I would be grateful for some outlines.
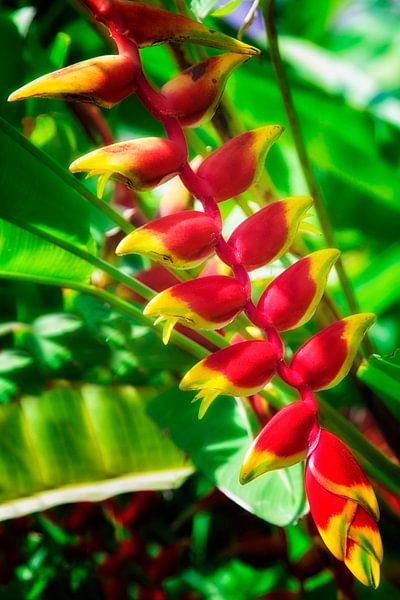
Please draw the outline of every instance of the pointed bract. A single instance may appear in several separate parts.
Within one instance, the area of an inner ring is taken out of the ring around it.
[[[98,196],[102,197],[105,185],[109,178],[121,181],[132,188],[142,190],[152,188],[168,180],[179,172],[185,159],[178,144],[168,139],[153,137],[147,137],[109,145],[89,153],[75,160],[70,166],[70,172],[88,172],[88,176],[99,175],[98,190]]]
[[[203,416],[211,401],[219,394],[234,396],[246,396],[254,394],[261,390],[274,375],[278,358],[275,350],[269,342],[258,340],[240,342],[211,354],[205,359],[196,364],[182,379],[180,386],[181,390],[200,390],[195,399],[203,399],[202,410],[199,417]]]
[[[187,17],[139,2],[132,2],[124,0],[113,0],[114,9],[122,14],[128,28],[126,35],[140,47],[150,46],[166,42],[183,43],[192,43],[234,52],[252,55],[259,54],[259,50]]]
[[[308,467],[314,476],[323,487],[332,493],[354,501],[363,506],[376,520],[379,519],[379,509],[375,494],[371,485],[358,463],[343,442],[333,434],[327,431],[322,429],[320,433],[318,444],[310,456],[308,463]],[[335,457],[334,461],[331,457]]]
[[[203,122],[211,119],[217,107],[223,92],[225,84],[232,71],[248,59],[248,56],[235,53],[228,53],[212,57],[188,68],[165,84],[160,90],[166,101],[171,114],[177,118],[184,127],[197,126]]]
[[[263,168],[266,155],[271,146],[279,138],[284,128],[279,125],[269,125],[242,134],[230,140],[205,159],[198,170],[198,175],[207,182],[208,189],[215,200],[219,202],[236,196],[248,189],[259,177]]]
[[[383,555],[382,543],[376,521],[379,516],[379,510],[373,489],[356,461],[344,444],[335,436],[324,430],[321,430],[319,439],[307,462],[305,476],[305,486],[311,513],[323,541],[336,558],[343,561],[349,569],[362,583],[376,588],[379,583],[379,573]]]
[[[246,455],[241,469],[240,480],[242,484],[248,483],[260,475],[273,470],[291,466],[305,459],[315,436],[319,433],[315,410],[303,401],[298,401],[283,408],[269,421],[256,438]]]
[[[139,65],[127,54],[102,56],[83,61],[40,77],[18,89],[9,96],[8,101],[21,100],[34,97],[47,98],[57,98],[70,101],[89,102],[105,107],[110,108],[135,91],[136,87],[136,80],[139,73]]]
[[[298,230],[301,220],[312,203],[312,198],[307,196],[291,197],[271,203],[243,221],[234,231],[228,241],[229,246],[234,250],[237,260],[249,271],[262,266],[282,256],[289,248],[293,242]]]
[[[368,313],[361,313],[339,320],[322,330],[307,341],[296,351],[291,362],[290,367],[296,374],[303,384],[310,386],[312,390],[319,390],[331,388],[342,380],[349,371],[360,343],[367,330],[375,320],[375,315]]]
[[[133,253],[148,255],[152,260],[166,264],[178,269],[192,268],[200,264],[213,254],[220,232],[217,225],[213,219],[204,213],[196,211],[186,211],[157,219],[133,231],[120,242],[116,250],[117,254],[121,255]]]
[[[178,284],[162,292],[149,302],[144,311],[145,316],[158,316],[157,322],[166,321],[164,342],[167,343],[170,331],[170,323],[180,322],[190,327],[197,329],[213,330],[222,328],[231,322],[242,310],[246,300],[246,296],[242,287],[234,278],[223,276],[210,276],[196,279]]]
[[[313,253],[301,259],[282,272],[267,288],[262,295],[258,304],[258,309],[262,312],[268,323],[279,331],[286,331],[300,326],[307,322],[313,315],[323,295],[329,271],[339,256],[339,251],[335,249],[325,249]]]

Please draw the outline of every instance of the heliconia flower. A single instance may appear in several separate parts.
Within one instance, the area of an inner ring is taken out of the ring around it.
[[[163,42],[192,43],[234,52],[253,55],[261,53],[258,49],[251,46],[182,15],[177,14],[139,2],[132,2],[124,0],[113,0],[114,9],[122,15],[128,29],[126,35],[140,47],[152,46]]]
[[[297,350],[292,359],[290,366],[302,384],[308,385],[313,390],[321,390],[331,388],[340,382],[348,373],[360,343],[367,330],[375,320],[375,316],[370,313],[360,313],[345,318],[335,322],[322,330],[307,341]]]
[[[222,95],[225,84],[232,71],[248,59],[248,56],[235,53],[227,53],[209,58],[188,68],[165,84],[160,90],[167,102],[169,110],[180,122],[184,126],[196,126],[203,122],[212,118]]]
[[[240,480],[242,484],[248,483],[260,475],[273,470],[291,466],[305,459],[318,434],[318,426],[316,412],[311,406],[302,400],[293,403],[283,408],[269,421],[256,438],[245,456],[240,475]]]
[[[271,146],[279,138],[284,128],[279,125],[268,125],[242,134],[230,140],[205,159],[198,169],[198,176],[206,180],[211,194],[217,202],[231,198],[243,192],[256,182],[262,171],[267,153]]]
[[[180,384],[180,390],[200,390],[194,400],[201,400],[199,412],[199,418],[201,419],[214,399],[219,395],[246,396],[254,394],[261,390],[268,383],[275,373],[278,358],[275,350],[269,342],[259,340],[240,342],[218,351],[198,363],[186,373]]]
[[[94,103],[102,107],[110,108],[135,91],[137,77],[140,71],[139,67],[128,54],[102,56],[83,61],[40,77],[18,89],[9,96],[8,101],[14,101],[35,97],[60,99]]]
[[[297,233],[301,220],[312,203],[312,198],[307,196],[300,196],[296,197],[290,197],[269,204],[249,217],[238,226],[227,242],[235,252],[238,262],[244,266],[248,271],[258,268],[278,258],[286,252],[292,244]]]
[[[71,172],[88,172],[88,176],[100,175],[97,188],[98,197],[102,197],[106,183],[111,178],[124,183],[132,188],[142,190],[152,188],[168,180],[178,173],[185,159],[178,144],[168,139],[155,137],[147,137],[109,145],[89,153],[75,160],[69,167]]]
[[[312,516],[324,543],[336,558],[343,561],[350,570],[363,584],[378,587],[380,566],[383,554],[381,539],[376,522],[379,518],[379,509],[373,488],[355,459],[345,445],[337,437],[325,430],[321,430],[318,442],[307,461],[305,477],[306,492]]]
[[[136,253],[147,255],[154,261],[164,263],[178,269],[195,267],[212,255],[220,235],[220,231],[214,219],[202,212],[196,211],[186,211],[157,219],[133,231],[120,242],[116,250],[117,255]]]
[[[259,300],[258,307],[269,324],[273,326],[279,331],[286,331],[300,326],[307,322],[313,315],[323,295],[329,271],[341,253],[335,249],[324,249],[313,253],[299,260],[281,273],[266,289]]]
[[[148,303],[144,310],[144,314],[148,316],[158,316],[156,323],[165,321],[163,340],[165,344],[168,343],[170,335],[175,324],[179,322],[194,328],[210,330],[220,329],[230,323],[242,310],[246,301],[246,296],[242,287],[234,278],[216,275],[183,282],[172,287],[160,293]]]

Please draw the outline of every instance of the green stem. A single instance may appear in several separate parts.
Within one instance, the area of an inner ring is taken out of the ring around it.
[[[279,48],[277,32],[273,17],[273,10],[274,0],[266,0],[262,11],[268,39],[271,60],[275,71],[286,113],[299,159],[310,193],[313,198],[320,225],[328,246],[336,247],[333,233],[323,199],[321,191],[313,173],[301,131],[291,92],[284,70]],[[359,308],[350,283],[344,268],[342,259],[338,258],[335,267],[349,308],[352,313],[357,313]]]
[[[39,276],[17,273],[8,273],[0,272],[0,279],[16,280],[25,281],[44,285],[48,285],[71,289],[83,293],[88,294],[101,300],[147,326],[152,326],[153,322],[151,318],[145,316],[141,309],[111,293],[91,285],[80,282],[43,276]],[[204,347],[177,331],[173,331],[171,337],[171,341],[177,346],[197,358],[202,359],[206,357],[209,353]],[[155,329],[160,338],[162,336],[162,326],[156,326]]]

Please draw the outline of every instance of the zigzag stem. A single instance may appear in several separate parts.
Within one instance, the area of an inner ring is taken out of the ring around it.
[[[137,95],[145,107],[156,119],[162,123],[169,138],[179,145],[186,158],[180,173],[181,180],[190,192],[201,202],[204,212],[214,220],[222,228],[222,219],[218,204],[207,188],[207,183],[194,172],[188,161],[188,152],[186,140],[183,130],[178,120],[168,114],[168,109],[162,97],[149,83],[142,71],[138,80]],[[278,331],[273,327],[268,325],[264,316],[251,299],[251,282],[247,270],[238,262],[233,252],[221,234],[216,247],[216,253],[223,263],[231,268],[234,276],[243,288],[246,298],[244,312],[252,323],[257,327],[263,330],[267,339],[274,347],[278,356],[278,374],[284,382],[298,390],[301,398],[317,410],[317,402],[310,388],[301,384],[300,378],[286,365],[283,355],[284,351],[284,346]]]

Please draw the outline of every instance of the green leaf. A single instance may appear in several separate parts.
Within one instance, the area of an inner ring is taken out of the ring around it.
[[[24,368],[28,366],[32,363],[32,358],[26,354],[18,351],[11,350],[7,350],[0,353],[0,374],[10,374],[17,370]]]
[[[33,326],[36,334],[48,338],[59,337],[76,331],[82,328],[83,322],[74,315],[66,313],[53,314],[43,315],[34,321]]]
[[[240,4],[242,0],[230,0],[232,1],[225,2],[223,5],[216,9],[211,12],[211,15],[216,17],[220,17],[225,16],[230,13],[237,8]]]
[[[383,357],[375,354],[362,362],[357,372],[358,377],[371,388],[376,391],[396,418],[400,420],[400,349],[398,349],[393,356]]]
[[[44,276],[54,279],[55,283],[59,279],[67,278],[72,281],[82,281],[88,278],[92,270],[92,266],[81,259],[51,243],[19,227],[0,219],[0,276],[12,277],[17,279],[21,276]]]
[[[87,252],[93,252],[94,244],[90,234],[90,220],[89,205],[76,189],[72,178],[7,124],[0,119],[0,145],[2,149],[0,160],[0,188],[6,190],[0,208],[0,218],[28,231],[30,234],[47,235]],[[52,244],[36,240],[30,236],[22,236],[17,247],[13,236],[19,232],[3,230],[1,257],[9,270],[14,258],[12,254],[18,254],[17,261],[19,271],[25,263],[25,272],[46,275],[57,275],[57,264],[60,269],[57,276],[81,280],[88,279],[92,268],[81,260],[69,254],[62,258],[57,248],[57,256],[52,256]],[[47,266],[47,254],[50,254],[49,266]]]
[[[0,419],[2,434],[0,438],[0,519],[7,519],[67,502],[100,500],[118,493],[147,489],[166,489],[179,485],[192,471],[192,467],[169,439],[164,435],[159,430],[145,414],[145,407],[151,395],[149,391],[128,386],[100,387],[95,385],[69,386],[65,384],[48,391],[40,397],[23,397],[19,402],[0,406]]]
[[[303,469],[301,465],[267,474],[244,486],[239,483],[239,472],[244,455],[251,442],[246,425],[243,421],[243,413],[233,399],[224,397],[217,399],[202,421],[197,419],[198,405],[191,404],[191,395],[174,388],[154,398],[149,405],[148,412],[161,428],[168,430],[175,443],[190,456],[195,466],[230,498],[246,509],[269,522],[282,526],[294,522],[305,511],[305,499],[303,485]]]

